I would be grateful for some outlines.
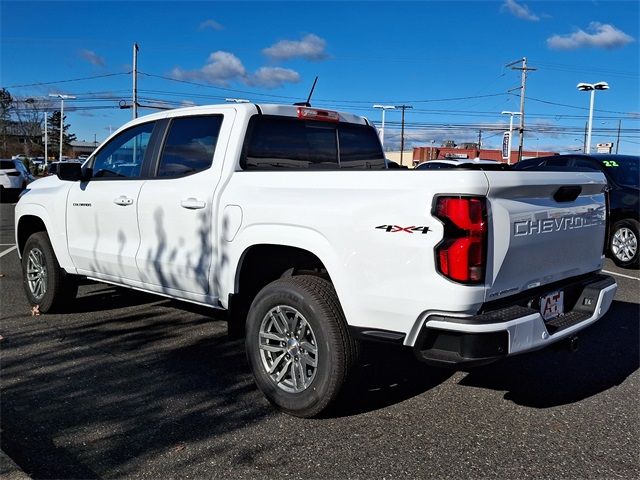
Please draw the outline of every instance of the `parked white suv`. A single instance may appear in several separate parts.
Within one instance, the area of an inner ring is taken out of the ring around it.
[[[63,308],[76,293],[79,276],[230,311],[230,325],[246,325],[246,349],[256,382],[269,400],[286,412],[300,416],[315,416],[335,399],[356,363],[360,338],[400,344],[413,349],[418,359],[442,365],[483,363],[539,348],[570,337],[606,314],[617,288],[613,278],[600,274],[605,227],[604,175],[596,172],[552,173],[447,169],[431,171],[388,170],[376,130],[365,118],[343,113],[296,106],[238,104],[178,109],[137,119],[117,130],[83,165],[61,162],[57,174],[35,182],[16,206],[16,237],[28,300],[45,312]]]
[[[21,160],[0,160],[0,198],[3,200],[10,195],[16,195],[23,191],[26,187],[34,178],[24,165]]]

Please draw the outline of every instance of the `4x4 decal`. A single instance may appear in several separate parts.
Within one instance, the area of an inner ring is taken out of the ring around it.
[[[389,233],[405,232],[406,233],[412,234],[415,232],[420,232],[423,234],[425,234],[432,230],[427,226],[414,226],[404,227],[396,225],[382,225],[374,228],[378,229],[382,229]]]

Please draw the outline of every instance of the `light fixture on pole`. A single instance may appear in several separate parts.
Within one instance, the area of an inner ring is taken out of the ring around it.
[[[390,105],[385,105],[375,104],[377,105],[373,105],[373,108],[382,110],[382,120],[380,132],[380,140],[383,147],[384,147],[384,139],[385,117],[385,111],[389,109],[394,109],[397,107]]]
[[[63,146],[64,126],[64,99],[76,99],[77,97],[71,95],[59,94],[49,94],[50,97],[60,98],[61,102],[60,119],[60,133],[59,131],[60,140],[59,161],[62,161]]]
[[[501,114],[510,116],[509,129],[509,134],[507,151],[508,153],[507,163],[511,165],[512,138],[513,122],[513,117],[516,115],[521,115],[521,113],[519,112],[507,111],[502,111]]]
[[[236,103],[251,103],[250,100],[238,98],[225,98],[226,103],[227,102]]]
[[[591,91],[590,100],[589,115],[587,133],[587,138],[585,148],[585,153],[589,154],[591,146],[592,122],[593,116],[594,102],[595,90],[606,90],[610,88],[607,82],[598,82],[594,84],[582,83],[577,84],[577,89],[581,91]]]

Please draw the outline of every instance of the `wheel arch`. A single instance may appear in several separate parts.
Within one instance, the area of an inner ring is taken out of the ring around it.
[[[60,222],[56,223],[52,222],[47,211],[43,206],[36,204],[21,205],[19,202],[16,212],[16,223],[15,238],[19,256],[22,258],[22,253],[27,240],[29,236],[38,231],[44,231],[48,234],[53,250],[60,265],[66,272],[72,274],[77,273],[74,265],[68,252],[66,234],[66,220],[64,215]]]

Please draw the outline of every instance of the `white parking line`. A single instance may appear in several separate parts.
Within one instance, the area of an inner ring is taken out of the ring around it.
[[[640,281],[640,278],[627,275],[615,272],[604,270],[602,270],[602,272],[610,274],[615,275],[626,278]]]
[[[0,253],[0,257],[2,257],[13,251],[17,249],[17,246],[14,245],[14,246],[8,249],[1,252]]]
[[[13,243],[0,243],[0,246],[12,246],[16,244]]]

